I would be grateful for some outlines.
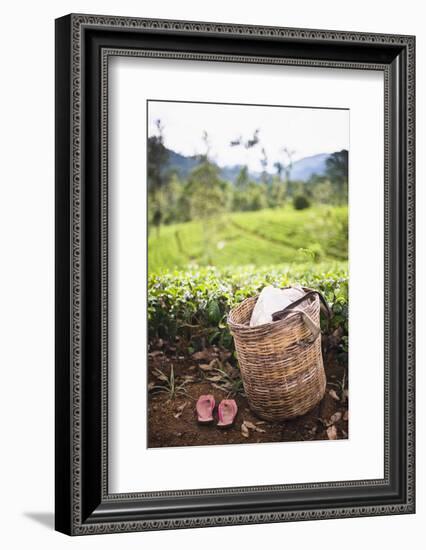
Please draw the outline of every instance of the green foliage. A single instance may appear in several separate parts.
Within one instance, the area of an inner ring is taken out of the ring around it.
[[[293,205],[296,210],[303,210],[310,207],[310,202],[308,198],[304,195],[296,195],[293,200]]]
[[[233,194],[233,210],[238,211],[255,211],[263,209],[268,206],[266,185],[253,182],[248,182],[246,186],[243,190],[236,190]]]
[[[330,181],[324,180],[317,181],[314,183],[308,182],[307,186],[310,192],[313,202],[320,204],[333,204],[334,200],[334,196],[333,187]]]
[[[164,172],[163,168],[167,161],[168,157],[168,150],[164,147],[163,127],[160,120],[156,120],[156,124],[158,135],[149,137],[148,141],[147,162],[147,177],[148,189],[151,205],[151,210],[150,221],[156,226],[158,231],[160,226],[163,221],[163,204],[161,192],[168,179]]]
[[[348,150],[342,150],[342,151],[333,153],[326,161],[327,171],[327,175],[330,181],[331,181],[337,186],[337,192],[340,204],[347,202],[348,194]]]
[[[149,191],[155,191],[161,187],[165,180],[163,172],[163,167],[166,163],[168,158],[168,151],[165,147],[162,132],[161,122],[157,120],[157,124],[159,135],[157,136],[152,136],[148,138],[148,146],[147,157],[148,161],[147,165],[148,187]]]
[[[279,177],[274,177],[271,182],[268,186],[267,191],[267,196],[268,206],[274,208],[283,206],[286,200],[287,187],[287,183],[282,181]]]
[[[156,378],[160,381],[158,384],[154,384],[149,391],[159,392],[167,394],[169,401],[174,399],[181,394],[185,394],[185,386],[188,382],[179,380],[175,377],[173,364],[172,366],[171,364],[170,373],[168,377],[162,370],[158,369],[154,369],[153,373]]]
[[[320,262],[324,256],[324,251],[322,247],[319,243],[314,243],[305,248],[299,248],[298,252],[301,258],[306,258],[306,261]]]
[[[235,186],[238,191],[243,191],[247,186],[249,182],[248,170],[248,166],[243,166],[240,171],[235,182]]]
[[[323,293],[333,312],[333,316],[330,322],[324,322],[323,330],[327,333],[331,333],[338,327],[342,327],[344,342],[347,342],[348,328],[348,275],[346,262],[334,262],[315,265],[311,263],[294,266],[284,265],[263,267],[227,268],[223,269],[211,268],[196,269],[184,271],[167,271],[157,274],[150,274],[148,282],[148,325],[150,338],[159,337],[173,342],[176,335],[179,335],[181,343],[194,349],[200,348],[207,343],[216,343],[232,351],[233,347],[232,339],[227,326],[226,318],[231,308],[245,298],[258,294],[265,285],[280,287],[298,284],[318,290]]]
[[[189,198],[191,219],[207,219],[221,214],[226,208],[226,197],[217,166],[206,159],[194,168],[190,174],[185,191]]]
[[[217,240],[217,233],[222,223],[222,216],[227,210],[230,202],[228,192],[229,185],[220,179],[218,167],[209,161],[207,156],[203,156],[201,160],[200,164],[193,169],[189,176],[188,183],[185,188],[185,193],[188,199],[190,218],[199,221],[201,225],[203,238],[202,249],[202,262],[209,264],[212,262],[212,258],[214,251],[212,248]]]

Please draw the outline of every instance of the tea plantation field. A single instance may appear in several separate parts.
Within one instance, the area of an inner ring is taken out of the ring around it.
[[[278,209],[267,209],[254,212],[229,213],[212,222],[191,221],[191,222],[161,227],[159,232],[151,228],[148,243],[148,262],[150,275],[166,270],[184,270],[188,268],[208,266],[225,267],[250,265],[257,266],[284,264],[321,263],[347,260],[348,250],[347,232],[348,228],[347,218],[348,212],[347,207],[338,207],[318,206],[298,211],[290,206]]]

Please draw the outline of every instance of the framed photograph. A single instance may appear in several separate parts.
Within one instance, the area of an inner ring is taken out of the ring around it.
[[[414,357],[415,37],[407,36],[71,14],[56,20],[56,530],[73,535],[415,513],[414,449]]]

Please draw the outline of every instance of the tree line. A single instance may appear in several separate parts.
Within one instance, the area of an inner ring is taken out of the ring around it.
[[[200,219],[205,222],[210,219],[217,218],[229,211],[251,211],[281,207],[290,202],[297,209],[307,208],[312,204],[322,204],[337,205],[346,204],[348,196],[348,152],[344,150],[331,154],[326,163],[326,172],[324,176],[314,175],[307,182],[295,181],[291,179],[294,152],[286,148],[282,149],[283,161],[274,163],[275,174],[271,175],[267,172],[268,158],[266,150],[261,145],[258,128],[248,140],[241,136],[230,141],[230,147],[241,147],[247,149],[257,147],[260,151],[260,163],[262,167],[260,181],[252,181],[247,166],[242,167],[234,183],[224,180],[221,176],[219,167],[210,159],[210,145],[207,131],[203,135],[204,151],[197,156],[197,164],[183,180],[177,171],[167,168],[169,153],[164,144],[164,127],[158,119],[156,123],[157,134],[148,138],[147,165],[148,193],[148,210],[149,226],[159,229],[161,225]]]

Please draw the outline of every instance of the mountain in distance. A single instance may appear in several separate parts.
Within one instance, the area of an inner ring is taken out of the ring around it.
[[[168,160],[167,164],[164,168],[168,170],[176,171],[182,179],[186,179],[188,175],[192,170],[197,165],[199,161],[197,156],[185,156],[172,150],[165,148],[168,152]]]
[[[326,172],[326,164],[327,160],[330,156],[330,154],[324,153],[319,154],[303,158],[298,161],[294,162],[291,172],[291,179],[297,181],[308,181],[314,173],[319,176],[324,176]]]
[[[330,155],[325,153],[315,155],[306,157],[294,162],[291,172],[290,177],[293,181],[308,181],[313,174],[320,176],[325,175],[326,169],[326,162]],[[199,161],[197,156],[186,156],[169,149],[167,149],[169,154],[168,162],[164,169],[168,170],[176,171],[182,179],[186,179],[193,168],[197,165]],[[219,167],[221,178],[234,183],[243,165],[234,165]],[[250,172],[249,175],[253,181],[261,181],[261,172]],[[275,174],[269,173],[270,177]]]

